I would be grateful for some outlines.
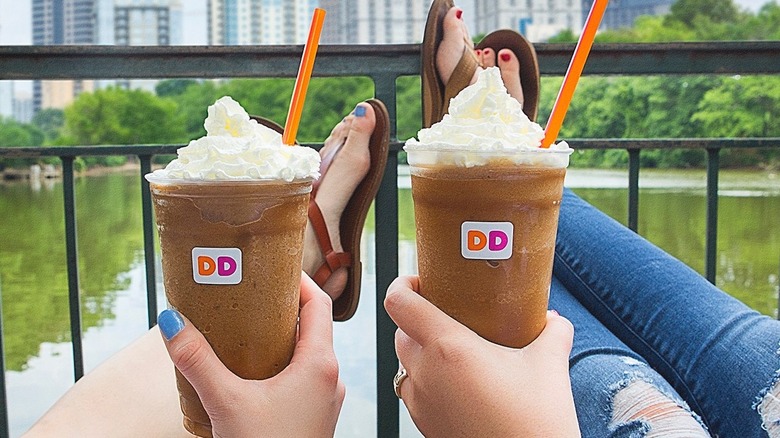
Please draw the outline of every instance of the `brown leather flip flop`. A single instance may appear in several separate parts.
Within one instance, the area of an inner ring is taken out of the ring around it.
[[[479,63],[474,52],[470,48],[470,41],[468,41],[461,57],[446,85],[442,81],[437,72],[435,59],[438,48],[444,36],[443,21],[446,14],[454,5],[453,0],[434,0],[429,10],[422,44],[421,57],[422,100],[423,128],[426,128],[441,120],[448,110],[450,99],[454,97],[464,88],[469,85]]]
[[[320,168],[321,176],[313,185],[308,215],[326,262],[311,277],[321,288],[333,272],[343,267],[348,271],[347,283],[342,293],[333,303],[333,321],[346,321],[354,315],[359,301],[361,285],[362,264],[360,260],[360,241],[367,213],[376,195],[385,170],[388,155],[390,126],[389,115],[384,104],[375,98],[365,102],[373,107],[376,120],[373,132],[369,140],[370,166],[367,174],[357,187],[347,204],[340,220],[340,232],[341,242],[344,252],[340,253],[335,252],[322,214],[316,202],[316,197],[319,185],[325,177],[331,163],[344,144],[337,147],[322,160]],[[261,124],[282,133],[283,128],[272,121],[258,117],[251,117]]]
[[[309,210],[309,219],[316,233],[325,261],[312,278],[320,285],[324,284],[333,272],[342,267],[346,267],[348,271],[348,281],[342,293],[333,303],[333,321],[346,321],[354,315],[360,297],[362,265],[360,258],[360,242],[363,228],[369,208],[376,195],[386,167],[389,145],[390,120],[385,104],[375,98],[365,101],[374,109],[376,122],[373,132],[369,140],[370,166],[367,174],[357,187],[347,204],[340,220],[340,234],[342,246],[345,252],[337,254],[333,251],[329,235],[320,211],[316,203],[316,189],[326,176],[333,157],[337,154],[340,147],[323,159],[321,166],[321,175],[313,190]]]
[[[491,48],[497,55],[500,50],[505,49],[511,49],[519,60],[520,68],[520,79],[524,95],[523,110],[530,120],[535,121],[538,112],[538,108],[540,84],[540,76],[537,56],[533,45],[521,34],[512,30],[505,29],[495,31],[487,35],[475,46],[475,49]]]

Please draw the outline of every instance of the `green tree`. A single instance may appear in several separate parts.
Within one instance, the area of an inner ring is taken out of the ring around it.
[[[314,141],[322,141],[326,139],[335,125],[345,116],[354,110],[355,105],[374,96],[374,86],[370,79],[362,77],[344,77],[340,78],[317,78],[312,80],[308,91],[301,122],[298,138],[303,142]]]
[[[667,23],[680,22],[690,27],[694,26],[696,20],[701,17],[705,17],[713,23],[720,23],[731,22],[742,14],[732,0],[678,0],[670,7],[670,14],[666,16]]]
[[[548,43],[572,43],[577,42],[578,38],[571,29],[565,29],[547,40]]]
[[[719,87],[708,90],[699,103],[697,112],[693,114],[693,120],[701,124],[706,132],[715,137],[780,137],[780,78],[752,76],[750,77],[732,77],[725,80]],[[780,155],[777,151],[752,149],[734,150],[723,150],[722,161],[724,166],[751,166],[772,164],[777,165],[780,161]]]
[[[206,134],[203,124],[207,114],[207,107],[215,102],[218,98],[222,96],[217,89],[217,85],[212,81],[206,81],[201,83],[195,84],[187,87],[183,94],[173,98],[177,106],[177,113],[179,116],[179,123],[184,131],[179,142],[187,142],[192,139],[198,138]]]
[[[759,11],[758,14],[747,19],[745,27],[751,30],[750,39],[763,40],[776,40],[780,39],[780,4],[776,1],[767,1]]]
[[[188,87],[198,83],[192,79],[171,79],[160,81],[155,87],[156,96],[163,97],[178,96],[184,93]]]
[[[416,136],[422,125],[421,90],[421,80],[419,76],[410,76],[408,77],[402,77],[397,80],[397,92],[396,96],[397,104],[397,138],[403,141]]]
[[[7,119],[0,117],[0,147],[19,147],[40,146],[43,139],[43,134],[40,130],[33,126],[26,124],[19,123],[12,119]]]
[[[83,93],[64,112],[65,123],[62,131],[63,135],[57,140],[57,144],[96,145],[125,145],[179,143],[184,136],[184,128],[175,102],[161,98],[143,90],[125,90],[118,88],[110,88],[90,93]],[[98,164],[111,166],[124,164],[127,158],[113,156],[104,158],[98,157],[84,158],[84,164],[89,165]]]
[[[64,124],[64,110],[51,108],[49,109],[42,109],[36,113],[32,120],[32,124],[44,133],[45,142],[50,143],[59,137]]]
[[[693,29],[679,22],[667,22],[664,17],[654,16],[641,16],[636,19],[633,27],[610,30],[599,33],[596,38],[597,43],[640,42],[661,42],[684,41],[692,41],[698,39]]]
[[[693,116],[693,120],[701,122],[705,130],[713,136],[724,137],[773,137],[780,136],[780,91],[780,78],[755,76],[745,77],[737,76],[725,79],[721,85],[706,92],[698,105],[698,110]]]
[[[159,98],[148,92],[139,90],[125,90],[117,88],[110,88],[90,93],[83,93],[64,112],[65,121],[64,134],[67,138],[79,145],[146,144],[175,142],[182,139],[183,133],[180,118],[177,114],[177,106],[173,101]]]
[[[24,147],[39,146],[43,144],[44,135],[41,130],[32,125],[19,123],[14,120],[0,117],[0,147]],[[37,159],[6,158],[0,160],[0,168],[7,167],[25,167],[40,161]]]

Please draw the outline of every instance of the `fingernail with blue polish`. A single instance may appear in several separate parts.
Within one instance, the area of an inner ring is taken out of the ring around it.
[[[174,337],[184,328],[185,324],[183,319],[177,310],[167,309],[162,311],[158,317],[158,325],[165,338],[170,341]]]
[[[364,106],[360,105],[356,107],[354,111],[355,116],[360,117],[364,117],[366,114],[366,109]]]

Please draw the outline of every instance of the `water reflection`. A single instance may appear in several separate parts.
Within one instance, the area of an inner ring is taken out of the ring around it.
[[[0,226],[0,274],[2,278],[3,320],[5,335],[6,367],[10,370],[23,370],[29,359],[38,354],[38,346],[47,342],[60,342],[69,340],[70,335],[67,290],[67,274],[64,235],[63,203],[61,182],[55,182],[53,190],[37,190],[25,183],[0,185],[0,210],[7,212]],[[81,178],[76,181],[76,220],[78,229],[79,267],[82,307],[82,323],[85,330],[114,317],[116,291],[125,290],[130,280],[126,274],[135,261],[140,260],[139,250],[142,246],[142,224],[140,214],[140,193],[138,177],[115,174],[101,177]]]
[[[61,183],[45,179],[39,187],[24,183],[0,185],[0,206],[6,213],[0,225],[0,279],[12,437],[19,435],[73,383],[67,296],[62,190]],[[82,294],[85,364],[87,371],[146,330],[145,280],[143,274],[139,176],[118,174],[77,179],[76,192],[80,280]],[[780,180],[764,175],[722,172],[719,209],[717,285],[764,313],[773,315],[777,306],[778,258],[780,251],[780,230],[775,219],[780,208]],[[641,177],[639,233],[703,273],[705,214],[704,172],[643,172]],[[337,437],[374,436],[376,415],[375,288],[373,222],[370,218],[363,241],[364,270],[361,304],[353,320],[335,326],[336,349],[348,390]],[[622,223],[627,223],[626,172],[572,170],[566,181],[577,193]],[[399,191],[399,273],[416,273],[416,247],[411,192],[407,189]],[[402,436],[419,436],[407,417],[402,417]],[[402,175],[401,186],[409,184]],[[161,297],[157,308],[164,308]]]
[[[26,362],[23,371],[10,371],[6,373],[9,407],[10,432],[12,437],[19,436],[49,408],[73,383],[73,369],[72,350],[70,342],[57,342],[47,341],[35,346],[35,355]],[[85,329],[83,333],[83,352],[85,370],[89,371],[146,331],[147,327],[147,305],[145,291],[145,271],[142,263],[134,263],[128,272],[121,274],[127,281],[127,288],[112,293],[113,306],[110,318],[104,318],[100,324]],[[158,308],[164,308],[164,299],[161,292],[158,301]],[[14,334],[6,331],[6,340]],[[161,288],[160,280],[157,288]]]

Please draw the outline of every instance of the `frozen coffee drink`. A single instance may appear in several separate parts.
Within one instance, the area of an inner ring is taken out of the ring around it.
[[[405,146],[411,170],[413,200],[416,225],[420,294],[451,316],[492,342],[511,347],[522,347],[533,341],[544,329],[551,281],[557,224],[565,173],[571,150],[564,141],[545,150],[539,147],[544,134],[541,127],[527,118],[518,102],[507,93],[497,68],[489,68],[481,72],[476,83],[466,88],[451,101],[448,114],[438,123],[419,132],[417,139],[410,139]]]
[[[178,150],[178,157],[167,166],[148,175],[160,239],[164,288],[170,306],[185,315],[204,335],[222,362],[237,375],[246,379],[265,379],[278,373],[290,363],[296,338],[304,233],[312,181],[319,176],[320,155],[311,148],[283,145],[281,135],[251,120],[245,110],[230,97],[223,97],[209,108],[205,126],[207,135]],[[210,421],[193,387],[176,371],[185,428],[195,436],[212,437]]]

